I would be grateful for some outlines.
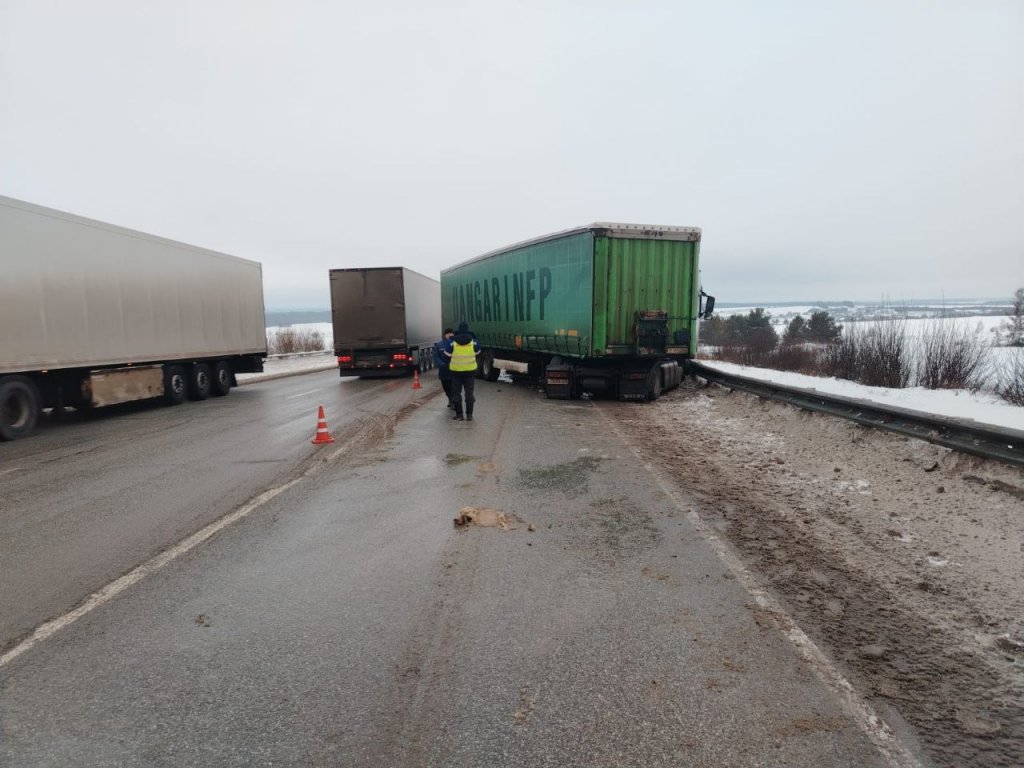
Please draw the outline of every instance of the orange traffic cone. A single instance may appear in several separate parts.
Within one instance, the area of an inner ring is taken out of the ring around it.
[[[328,431],[323,406],[319,406],[317,429],[315,437],[312,441],[313,444],[322,444],[333,443],[334,439]]]
[[[412,387],[414,389],[421,389],[422,387],[420,381],[418,369],[414,369],[414,377]]]

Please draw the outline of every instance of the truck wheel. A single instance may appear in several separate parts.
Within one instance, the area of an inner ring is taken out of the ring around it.
[[[183,367],[179,365],[170,365],[164,367],[164,399],[170,404],[180,404],[186,399],[187,389],[187,382],[185,372]]]
[[[0,440],[8,441],[27,436],[34,430],[40,410],[40,400],[38,391],[32,381],[19,375],[0,379]]]
[[[224,361],[218,361],[213,368],[212,389],[212,394],[216,396],[223,396],[228,394],[232,385],[232,372],[229,364]]]
[[[481,353],[480,360],[480,378],[490,382],[497,381],[501,371],[495,368],[494,363],[493,351],[489,350],[485,350]]]
[[[205,400],[210,396],[212,388],[212,373],[209,365],[205,363],[195,363],[191,369],[188,384],[188,394],[190,399],[198,401]]]
[[[662,378],[660,366],[656,365],[650,369],[647,380],[647,399],[651,402],[656,401],[660,396],[662,392]]]

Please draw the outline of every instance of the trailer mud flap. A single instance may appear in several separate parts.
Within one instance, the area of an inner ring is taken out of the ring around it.
[[[545,391],[548,399],[572,399],[574,387],[573,368],[560,358],[556,357],[547,366],[545,372]]]
[[[648,370],[641,371],[626,371],[621,374],[619,381],[619,399],[623,401],[646,401],[648,398]]]

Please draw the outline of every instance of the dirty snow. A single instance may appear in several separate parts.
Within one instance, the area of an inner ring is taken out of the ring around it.
[[[908,722],[934,764],[947,768],[1024,765],[1024,502],[1024,470],[737,392],[688,384],[645,406],[603,402],[599,406],[622,425],[637,449],[693,500],[695,510],[727,539],[767,587],[778,594],[798,623],[843,667],[851,681],[900,730]]]

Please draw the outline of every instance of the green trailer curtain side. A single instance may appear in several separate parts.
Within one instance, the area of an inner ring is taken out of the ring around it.
[[[588,231],[513,249],[469,262],[442,272],[442,315],[445,326],[455,327],[465,319],[484,347],[560,354],[576,357],[591,357],[593,336],[594,235]]]
[[[696,351],[697,339],[699,230],[686,230],[688,239],[658,236],[658,228],[650,228],[650,238],[633,230],[616,237],[616,230],[599,224],[490,253],[442,272],[442,314],[444,325],[454,327],[465,319],[485,348],[547,353],[573,359],[637,357],[636,320],[638,311],[661,311],[668,315],[668,354],[691,357]]]

